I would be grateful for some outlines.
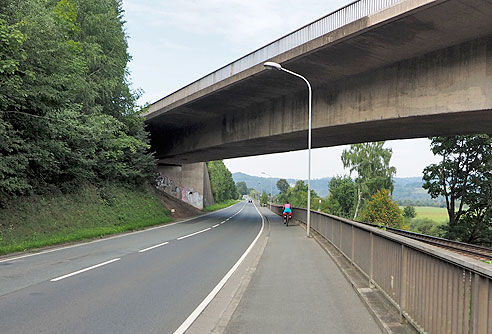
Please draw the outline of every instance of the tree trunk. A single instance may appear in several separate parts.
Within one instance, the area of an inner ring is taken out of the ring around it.
[[[360,184],[358,184],[358,199],[356,208],[355,212],[354,217],[353,219],[355,220],[358,214],[358,212],[361,200],[361,193]]]

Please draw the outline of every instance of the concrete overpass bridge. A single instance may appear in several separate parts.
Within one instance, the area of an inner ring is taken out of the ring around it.
[[[151,105],[146,117],[146,123],[151,134],[151,143],[162,166],[178,166],[212,160],[281,152],[304,149],[307,145],[307,90],[304,82],[279,71],[266,70],[262,64],[269,59],[308,78],[313,85],[313,148],[370,141],[459,134],[490,133],[492,128],[492,15],[492,2],[487,0],[362,0],[353,3],[269,44],[165,97]],[[195,175],[203,175],[203,167],[197,166]]]

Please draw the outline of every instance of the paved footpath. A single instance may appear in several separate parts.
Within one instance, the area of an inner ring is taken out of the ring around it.
[[[381,330],[333,261],[312,238],[307,238],[304,229],[297,225],[286,227],[278,216],[263,208],[262,213],[268,216],[271,223],[271,228],[268,243],[251,281],[225,330],[228,334],[247,333],[313,333],[347,334],[351,333],[380,334]]]

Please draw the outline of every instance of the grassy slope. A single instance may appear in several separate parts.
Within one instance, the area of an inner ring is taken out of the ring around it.
[[[102,190],[92,187],[83,188],[76,194],[53,196],[49,197],[33,196],[19,201],[10,205],[8,209],[0,210],[0,254],[3,254],[51,245],[99,237],[109,234],[139,229],[149,226],[173,221],[168,212],[164,210],[159,200],[151,190],[133,190],[118,186],[111,186]]]
[[[241,201],[239,200],[229,200],[224,202],[218,203],[216,203],[210,206],[205,207],[203,210],[208,212],[220,210],[221,209],[235,204]]]

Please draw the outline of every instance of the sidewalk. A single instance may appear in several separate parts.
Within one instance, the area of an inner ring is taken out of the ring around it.
[[[262,212],[270,221],[270,233],[267,245],[249,284],[225,330],[227,334],[246,333],[314,333],[346,334],[350,333],[381,334],[380,329],[368,311],[333,261],[313,239],[308,239],[303,229],[296,225],[285,227],[280,217],[262,207]]]

